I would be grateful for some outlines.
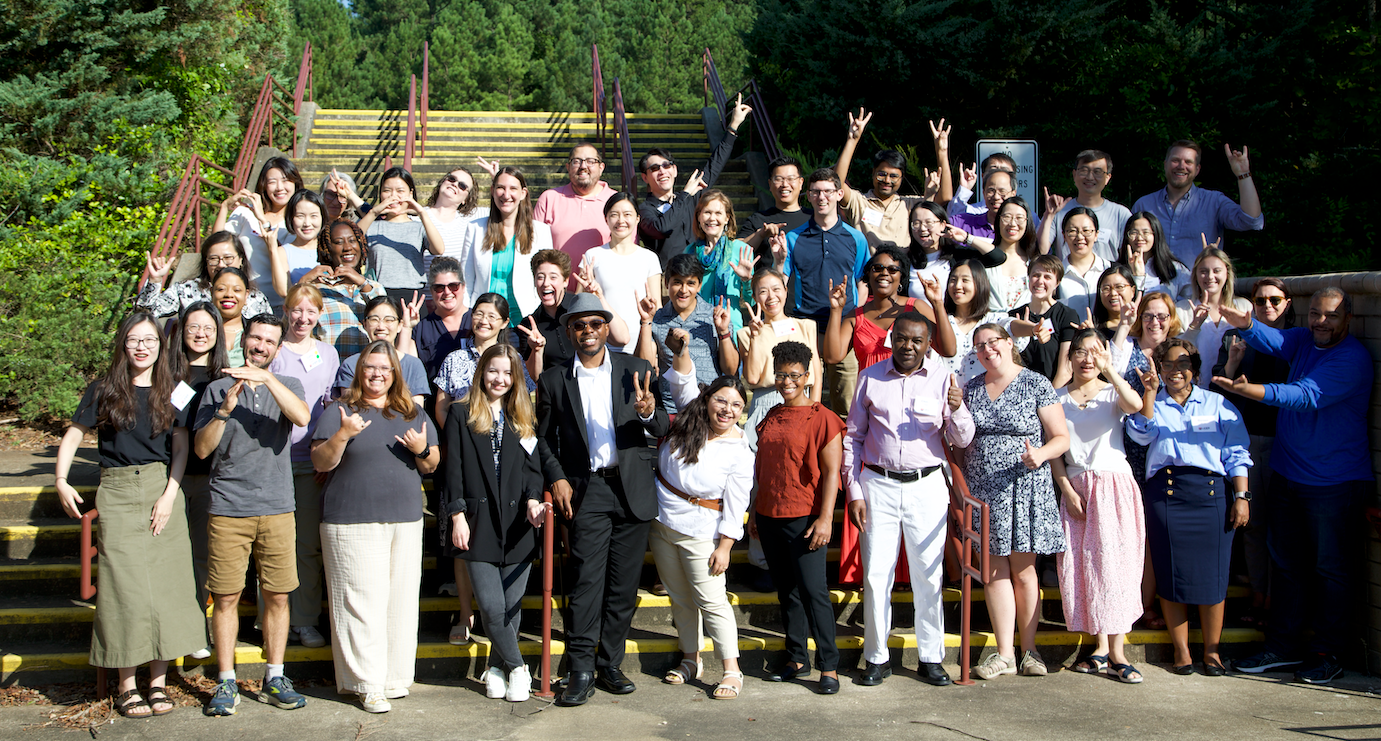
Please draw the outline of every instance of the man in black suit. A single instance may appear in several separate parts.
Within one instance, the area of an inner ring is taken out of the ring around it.
[[[658,402],[659,390],[651,364],[639,358],[605,349],[612,314],[591,294],[579,294],[562,320],[577,356],[540,374],[537,393],[538,436],[543,448],[543,469],[558,511],[569,521],[569,549],[576,580],[570,594],[566,652],[570,670],[564,691],[556,700],[562,706],[584,705],[596,686],[614,694],[630,694],[636,687],[619,669],[636,602],[636,593],[652,520],[657,512],[654,466],[656,452],[647,439],[665,436],[671,427],[667,413]]]

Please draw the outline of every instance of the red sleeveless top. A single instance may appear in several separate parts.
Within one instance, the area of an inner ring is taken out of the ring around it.
[[[877,362],[891,358],[891,348],[887,344],[887,339],[890,329],[885,329],[866,318],[861,307],[855,310],[855,324],[853,336],[853,349],[861,371]],[[917,299],[907,298],[904,309],[912,309]]]

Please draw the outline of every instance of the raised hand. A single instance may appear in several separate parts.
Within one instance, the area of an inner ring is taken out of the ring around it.
[[[1235,366],[1239,364],[1244,356],[1248,345],[1237,336],[1235,335],[1229,338],[1228,353],[1228,359],[1229,363]]]
[[[420,322],[420,311],[425,301],[425,297],[414,291],[412,302],[403,302],[404,312],[402,319],[403,329],[409,331]]]
[[[941,175],[938,170],[932,171],[927,168],[923,170],[923,179],[924,183],[923,190],[923,199],[933,201],[939,191],[941,182]]]
[[[829,281],[829,300],[831,309],[843,309],[847,303],[847,288],[849,279],[847,274],[840,283],[836,285],[831,278]]]
[[[173,259],[161,259],[153,256],[151,252],[146,252],[146,269],[149,274],[149,279],[157,282],[161,284],[170,272],[173,264]]]
[[[1200,303],[1194,306],[1192,317],[1189,327],[1192,330],[1197,330],[1202,325],[1209,315],[1210,309],[1207,303]]]
[[[426,436],[423,430],[415,430],[409,427],[402,437],[395,435],[395,440],[404,445],[414,456],[420,455],[428,448],[427,443]]]
[[[703,172],[698,169],[691,172],[683,191],[689,195],[695,195],[701,190],[707,187],[707,183],[703,179]]]
[[[961,187],[972,191],[977,184],[978,180],[977,173],[977,162],[967,167],[960,163],[959,170],[959,178]]]
[[[348,414],[343,404],[339,409],[341,420],[340,425],[340,429],[347,439],[351,439],[359,434],[366,428],[372,424],[372,420],[365,421],[359,413]],[[395,436],[401,442],[403,441]]]
[[[1134,247],[1129,247],[1130,259],[1130,268],[1135,276],[1145,276],[1145,251]]]
[[[948,151],[949,137],[953,126],[946,126],[943,116],[938,125],[933,120],[928,122],[934,143],[937,151]]]
[[[482,156],[477,156],[477,163],[480,168],[491,175],[491,177],[496,177],[500,168],[499,160],[488,161]]]
[[[1205,251],[1211,248],[1219,248],[1222,240],[1221,234],[1213,243],[1209,243],[1206,238],[1206,234],[1201,232],[1202,251]]]
[[[1228,160],[1229,165],[1234,175],[1239,176],[1249,173],[1250,171],[1248,156],[1248,149],[1245,144],[1241,150],[1232,150],[1229,144],[1225,143],[1224,150]]]
[[[963,401],[963,390],[958,379],[957,374],[951,373],[950,384],[947,393],[947,402],[950,408],[951,412],[957,411],[961,406]]]
[[[645,296],[637,301],[637,308],[640,318],[644,322],[651,322],[653,319],[658,308],[655,300],[649,297]]]
[[[1029,439],[1023,439],[1025,448],[1021,458],[1022,463],[1030,470],[1038,469],[1044,462],[1043,455],[1039,452],[1040,448],[1033,448]]]
[[[726,335],[730,333],[732,328],[732,319],[730,311],[730,299],[727,297],[717,298],[713,310],[713,322],[718,336]]]
[[[864,130],[872,117],[872,113],[867,113],[864,108],[860,107],[859,115],[856,119],[850,111],[849,114],[849,124],[847,136],[849,140],[859,140]]]
[[[1066,202],[1066,198],[1057,194],[1051,194],[1047,188],[1043,188],[1044,193],[1045,213],[1045,218],[1049,218],[1058,212]]]
[[[740,92],[730,114],[729,129],[736,132],[752,111],[751,107],[742,103],[742,95]]]
[[[582,291],[596,296],[602,298],[602,288],[598,281],[595,277],[592,262],[586,262],[581,268],[579,272],[573,274],[578,286]]]
[[[1092,357],[1095,366],[1100,372],[1106,376],[1111,377],[1112,373],[1112,359],[1110,350],[1106,345],[1099,344],[1092,352]]]
[[[1076,330],[1087,329],[1092,329],[1096,328],[1096,324],[1092,314],[1091,308],[1086,307],[1086,320],[1080,323],[1070,323]]]
[[[1246,329],[1251,326],[1253,320],[1250,310],[1240,310],[1229,304],[1224,304],[1219,307],[1219,315],[1232,326],[1238,329]]]
[[[1149,368],[1144,371],[1138,371],[1138,376],[1146,392],[1154,397],[1160,386],[1160,380],[1157,373],[1154,368]]]
[[[641,418],[646,418],[652,416],[655,410],[655,399],[651,390],[651,372],[646,370],[641,385],[637,373],[633,373],[633,379],[635,394],[635,410]]]
[[[937,309],[937,317],[943,306],[943,290],[938,280],[930,278],[923,277],[921,281],[925,298],[931,305]]]
[[[1125,326],[1129,328],[1135,327],[1138,317],[1138,308],[1140,304],[1142,294],[1139,292],[1135,292],[1133,301],[1129,304],[1121,304],[1119,307],[1119,326]]]
[[[739,260],[732,265],[734,272],[742,279],[746,281],[751,281],[758,261],[751,248],[745,245],[740,252]]]
[[[787,249],[786,236],[784,232],[779,231],[770,237],[769,244],[774,265],[779,265],[783,264],[786,256]]]
[[[535,352],[539,352],[543,350],[546,343],[546,339],[538,329],[532,316],[525,318],[525,323],[519,323],[515,328],[527,337],[529,347]]]
[[[765,311],[760,304],[755,303],[754,305],[749,307],[749,321],[748,325],[750,339],[755,338],[760,334],[764,326],[764,321],[763,319]]]

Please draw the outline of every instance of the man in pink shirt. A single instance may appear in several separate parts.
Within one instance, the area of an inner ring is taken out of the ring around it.
[[[848,416],[844,445],[843,472],[848,494],[848,515],[863,534],[865,634],[864,645],[865,670],[858,681],[864,685],[878,685],[892,673],[887,640],[891,627],[891,596],[900,543],[905,545],[912,586],[920,680],[939,687],[952,683],[941,665],[944,655],[944,627],[942,607],[943,558],[949,497],[941,467],[945,464],[944,437],[960,448],[968,445],[974,434],[974,420],[962,401],[962,390],[940,356],[926,356],[933,325],[914,309],[896,318],[891,329],[892,360],[876,363],[859,373],[856,394]]]
[[[603,213],[604,203],[617,191],[601,180],[605,165],[596,148],[587,142],[575,146],[566,165],[570,184],[546,190],[540,195],[534,210],[534,220],[550,225],[554,247],[570,256],[572,265],[580,265],[585,251],[609,242],[610,234]]]

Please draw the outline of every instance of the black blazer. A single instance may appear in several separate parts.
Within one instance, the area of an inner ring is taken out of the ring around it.
[[[656,403],[652,418],[644,424],[635,409],[634,376],[651,372],[653,398],[660,400],[660,387],[656,371],[646,360],[606,349],[612,364],[613,417],[615,428],[616,461],[631,514],[639,519],[650,520],[657,514],[655,475],[656,449],[649,446],[647,434],[659,439],[670,431],[670,419],[660,403]],[[563,479],[568,481],[574,491],[572,506],[577,514],[590,476],[585,414],[574,369],[578,357],[544,371],[539,377],[537,392],[538,435],[545,481],[549,485]]]
[[[511,424],[506,421],[503,433],[500,466],[503,473],[501,481],[496,478],[489,432],[477,434],[467,424],[469,409],[465,402],[455,402],[448,412],[444,435],[447,451],[443,511],[447,517],[464,511],[471,533],[470,551],[457,551],[458,558],[505,565],[529,561],[535,557],[537,549],[536,531],[527,521],[528,499],[542,500],[542,475],[536,445],[529,454]]]

